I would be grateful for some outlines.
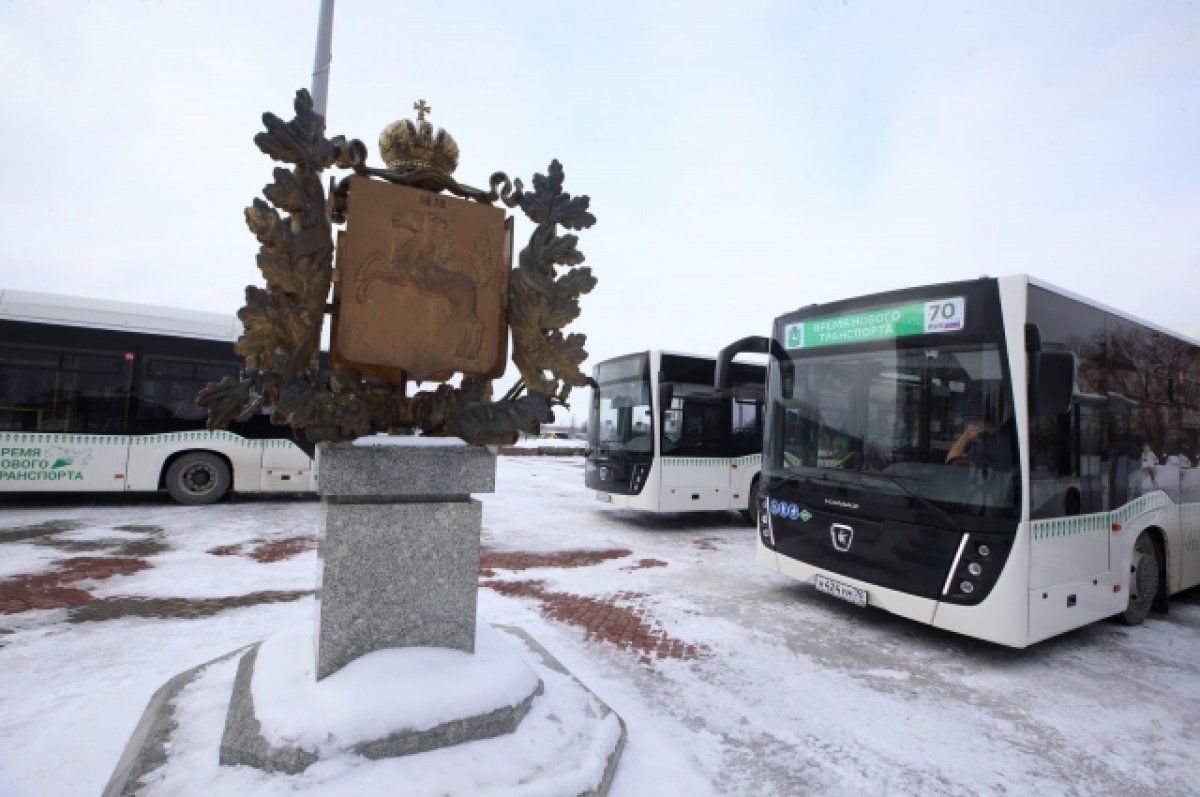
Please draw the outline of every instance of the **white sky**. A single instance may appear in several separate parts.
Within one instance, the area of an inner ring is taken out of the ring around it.
[[[768,333],[770,319],[797,306],[891,288],[1023,271],[1161,324],[1199,333],[1193,278],[1200,254],[1200,10],[1191,2],[834,3],[830,2],[469,2],[409,4],[340,0],[335,13],[328,132],[364,140],[378,166],[377,133],[423,98],[463,150],[457,179],[481,187],[496,169],[527,181],[557,157],[565,167],[567,192],[590,195],[598,223],[579,242],[600,283],[569,330],[587,333],[591,361],[651,347],[710,353],[743,335]],[[258,195],[275,165],[251,143],[265,110],[291,119],[294,92],[311,82],[319,2],[44,2],[0,0],[0,170],[10,188],[0,200],[0,285],[231,312],[242,306],[244,285],[262,283],[241,210]],[[517,242],[522,247],[532,227],[520,217]]]

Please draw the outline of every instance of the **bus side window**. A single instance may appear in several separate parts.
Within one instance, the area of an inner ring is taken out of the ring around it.
[[[62,353],[28,349],[10,349],[0,361],[0,422],[6,430],[52,432],[119,433],[124,431],[122,422],[127,394],[126,368],[122,355],[67,352]]]
[[[736,453],[743,453],[761,452],[763,443],[763,429],[762,402],[736,400],[733,404],[733,428],[731,444]]]
[[[3,345],[0,354],[0,428],[9,431],[44,431],[44,424],[51,422],[54,416],[54,377],[58,366],[59,354],[33,349],[25,349]]]
[[[125,432],[126,404],[128,398],[126,364],[121,354],[107,354],[63,353],[60,377],[61,399],[66,408],[60,415],[63,431],[116,434]]]
[[[138,393],[137,419],[145,424],[139,431],[154,432],[200,428],[207,412],[196,404],[197,395],[207,384],[219,382],[223,377],[235,377],[240,366],[236,363],[220,363],[178,360],[155,356],[147,361]]]

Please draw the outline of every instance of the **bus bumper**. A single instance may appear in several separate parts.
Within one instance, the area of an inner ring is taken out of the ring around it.
[[[781,556],[769,548],[759,539],[757,543],[757,562],[766,568],[812,586],[818,574],[845,585],[867,592],[867,604],[903,617],[927,624],[932,624],[938,606],[937,602],[869,584],[815,568],[789,557]]]

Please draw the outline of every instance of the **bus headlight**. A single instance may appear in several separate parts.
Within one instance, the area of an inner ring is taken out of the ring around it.
[[[638,464],[633,466],[630,482],[630,487],[633,494],[638,494],[644,485],[648,471],[647,465],[643,464]]]
[[[773,533],[771,526],[771,518],[769,504],[769,499],[765,496],[759,495],[758,510],[758,524],[760,536],[764,544],[773,548],[775,544]]]
[[[965,536],[954,562],[953,571],[948,574],[944,589],[945,598],[965,605],[976,605],[987,598],[1004,568],[1011,546],[1011,539],[1005,535],[973,532]]]

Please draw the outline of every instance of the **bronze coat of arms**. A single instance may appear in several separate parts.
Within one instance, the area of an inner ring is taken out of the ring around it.
[[[586,359],[585,334],[562,332],[580,313],[578,298],[597,284],[573,234],[594,224],[589,197],[566,193],[562,166],[554,159],[545,174],[534,174],[532,191],[498,171],[490,175],[488,191],[459,183],[452,175],[458,163],[458,143],[424,118],[431,109],[422,101],[414,105],[418,119],[393,121],[379,136],[386,168],[368,167],[366,146],[358,139],[325,138],[325,119],[314,111],[309,93],[299,90],[292,121],[266,112],[255,145],[273,159],[292,167],[275,167],[273,180],[245,212],[246,223],[261,245],[256,260],[267,286],[247,286],[245,306],[237,313],[246,329],[234,348],[246,359],[244,376],[207,385],[196,402],[209,412],[208,428],[215,429],[269,408],[273,423],[291,425],[298,436],[313,441],[337,441],[382,431],[454,435],[472,443],[502,443],[553,419],[553,406],[566,406],[571,389],[589,383],[579,366]],[[514,265],[513,220],[503,208],[520,208],[534,228]],[[503,373],[508,351],[521,376],[505,395],[494,400],[491,381]],[[320,349],[326,314],[333,315],[327,368]],[[353,174],[324,188],[323,172],[336,166]],[[442,382],[434,389],[407,394],[408,382]]]

